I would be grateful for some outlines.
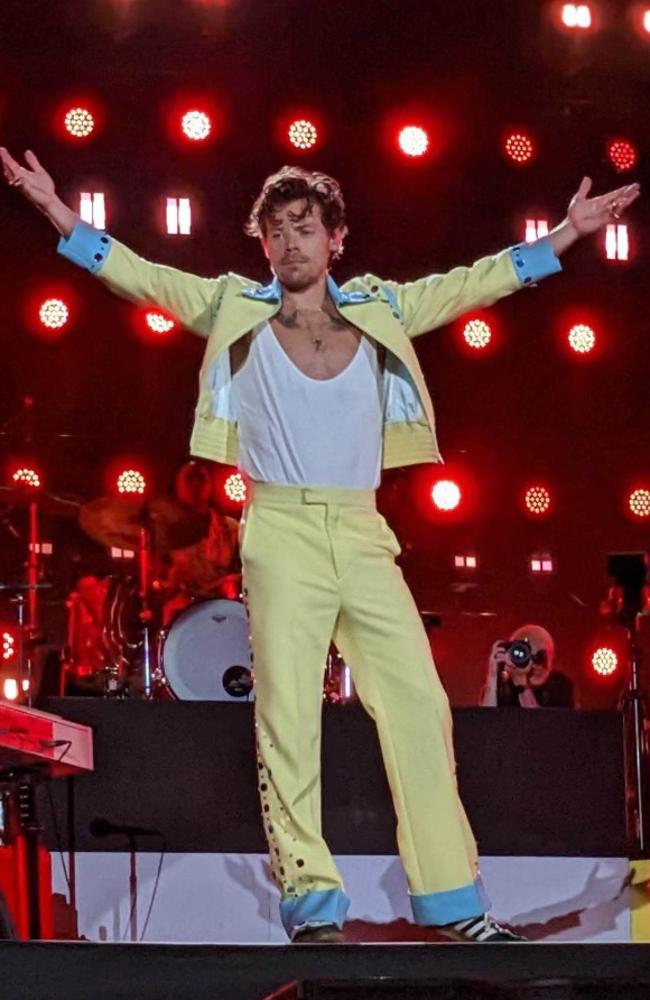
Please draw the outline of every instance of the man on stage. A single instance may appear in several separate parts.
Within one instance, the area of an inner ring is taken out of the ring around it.
[[[62,235],[59,250],[126,298],[160,305],[207,341],[191,448],[194,455],[237,465],[252,479],[252,495],[241,531],[241,554],[248,597],[255,664],[259,786],[273,874],[282,894],[281,916],[293,941],[339,941],[349,901],[321,831],[320,746],[323,668],[331,638],[351,666],[358,695],[376,723],[398,823],[397,835],[415,920],[454,939],[491,942],[517,940],[485,914],[488,906],[479,878],[477,847],[457,792],[450,711],[414,601],[394,560],[400,549],[391,529],[375,509],[375,494],[382,468],[439,461],[432,405],[411,339],[560,270],[558,256],[580,237],[619,217],[639,194],[632,184],[597,198],[588,198],[591,182],[585,177],[570,205],[567,218],[546,239],[513,247],[468,267],[402,284],[366,275],[336,286],[329,267],[341,253],[347,232],[344,203],[337,182],[324,174],[286,167],[266,180],[246,229],[260,241],[274,276],[267,286],[230,273],[209,280],[144,261],[111,237],[86,225],[56,197],[53,182],[30,151],[24,167],[2,149],[4,176],[49,217]]]

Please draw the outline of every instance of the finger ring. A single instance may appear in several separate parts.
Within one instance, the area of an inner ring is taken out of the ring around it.
[[[619,207],[617,202],[613,202],[609,207],[609,213],[615,218],[619,218],[621,214],[617,211]]]
[[[21,186],[23,182],[22,178],[18,177],[16,177],[9,182],[11,187],[12,186]]]

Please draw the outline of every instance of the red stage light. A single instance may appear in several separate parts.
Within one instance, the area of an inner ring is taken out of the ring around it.
[[[483,349],[488,346],[492,337],[492,331],[490,326],[485,321],[477,319],[471,319],[466,324],[463,331],[463,336],[469,347],[475,350]]]
[[[530,243],[534,242],[539,239],[548,235],[549,231],[548,221],[544,219],[526,219],[525,224],[525,231],[524,238],[525,242]]]
[[[582,355],[590,353],[594,349],[596,342],[596,336],[594,330],[590,326],[580,323],[572,326],[568,334],[568,342],[573,351]]]
[[[3,698],[8,701],[13,701],[17,700],[20,692],[18,681],[14,678],[5,678],[3,682]]]
[[[197,142],[207,139],[212,130],[212,122],[210,117],[205,111],[197,109],[190,109],[183,114],[181,120],[181,131],[190,141]]]
[[[529,559],[529,564],[530,570],[533,575],[544,574],[553,574],[556,568],[554,559],[550,553],[544,553],[542,554],[533,554]]]
[[[539,485],[533,485],[526,490],[524,497],[524,504],[528,512],[535,516],[542,516],[548,513],[550,509],[552,500],[550,492],[545,486]]]
[[[509,159],[517,165],[523,165],[531,162],[535,154],[535,145],[532,138],[523,131],[514,131],[506,136],[503,145],[504,152]]]
[[[594,651],[591,658],[591,666],[595,673],[603,677],[611,676],[616,670],[618,666],[618,656],[613,648],[606,646],[601,646]]]
[[[562,22],[566,28],[584,30],[590,28],[593,22],[591,6],[587,4],[580,4],[564,3],[562,9]]]
[[[228,476],[224,483],[224,491],[227,498],[232,502],[242,504],[246,502],[247,498],[247,488],[246,483],[241,474],[237,472]]]
[[[79,212],[81,219],[85,222],[103,231],[106,227],[106,204],[104,192],[80,192]]]
[[[143,494],[146,488],[146,481],[142,473],[134,469],[126,469],[118,475],[116,485],[119,493],[123,495],[132,495]]]
[[[317,107],[304,104],[296,105],[285,108],[275,119],[273,125],[273,138],[278,145],[295,153],[306,153],[316,148],[320,149],[326,141],[328,129],[327,121],[323,117]]]
[[[39,318],[43,327],[50,329],[60,329],[65,326],[69,318],[69,311],[67,305],[62,299],[56,298],[48,298],[40,304],[39,313]]]
[[[88,108],[80,107],[74,107],[67,110],[64,116],[64,128],[73,138],[86,138],[95,130],[95,119],[92,113]]]
[[[607,147],[607,153],[610,160],[615,168],[618,172],[625,172],[634,168],[638,161],[638,152],[636,146],[629,140],[622,138],[618,138],[610,141]]]
[[[167,233],[173,235],[189,235],[191,231],[192,216],[190,199],[186,197],[167,197],[166,202],[166,225]]]
[[[15,658],[17,647],[16,637],[12,632],[4,628],[0,634],[2,653],[2,660],[5,664],[10,662]]]
[[[213,93],[206,89],[183,89],[162,100],[160,112],[164,129],[170,143],[183,149],[186,154],[190,149],[196,150],[196,155],[204,155],[206,150],[210,148],[216,139],[221,139],[227,131],[227,124],[222,106],[215,101]]]
[[[145,314],[145,320],[148,327],[155,335],[164,335],[172,331],[175,327],[175,321],[169,317],[158,311],[151,310],[147,310]]]
[[[316,125],[311,121],[304,118],[293,120],[288,128],[288,139],[292,146],[299,150],[306,150],[314,147],[318,140],[318,130]]]
[[[643,10],[642,15],[641,22],[643,30],[650,35],[650,8]]]
[[[74,323],[76,325],[84,314],[85,304],[72,284],[58,280],[54,282],[39,282],[28,288],[22,302],[22,316],[26,329],[37,338],[50,343],[56,342],[67,336]]]
[[[453,564],[455,569],[466,569],[472,571],[478,570],[478,557],[474,554],[468,554],[464,555],[460,554],[454,556]]]
[[[36,489],[40,488],[42,484],[41,479],[37,471],[32,468],[23,466],[15,470],[12,475],[12,479],[18,486],[27,488]]]
[[[400,149],[405,155],[413,158],[417,158],[423,156],[429,148],[430,142],[429,136],[426,130],[418,125],[412,124],[401,128],[398,134],[397,142]]]
[[[608,260],[621,261],[628,261],[630,255],[628,226],[625,224],[607,224],[605,232],[605,245],[606,257]]]
[[[628,506],[631,513],[636,517],[640,519],[645,519],[650,517],[650,489],[646,488],[639,488],[632,490],[628,497]]]
[[[456,510],[460,505],[462,498],[462,494],[460,488],[456,482],[444,479],[446,480],[438,480],[431,489],[431,497],[434,505],[438,510],[446,512]]]

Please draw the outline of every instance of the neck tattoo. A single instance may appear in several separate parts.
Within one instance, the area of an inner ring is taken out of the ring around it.
[[[308,315],[309,312],[317,312],[323,318],[328,318],[331,329],[340,330],[346,330],[347,324],[339,316],[330,314],[324,310],[303,310],[288,304],[283,303],[281,310],[277,315],[277,320],[287,329],[306,329],[311,339],[312,344],[316,352],[321,352],[325,346],[325,340],[321,333],[314,329]],[[299,312],[303,312],[303,321],[301,322],[298,316]]]

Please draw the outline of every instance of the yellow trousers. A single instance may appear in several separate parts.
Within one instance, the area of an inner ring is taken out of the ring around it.
[[[482,914],[487,906],[478,875],[476,845],[457,791],[450,707],[434,666],[427,637],[414,602],[395,560],[400,548],[392,531],[376,510],[374,492],[253,484],[251,499],[241,523],[241,553],[249,607],[255,671],[259,788],[273,875],[282,893],[281,917],[290,937],[306,926],[332,923],[342,926],[349,903],[340,876],[321,833],[321,723],[324,664],[332,638],[351,670],[358,695],[376,724],[397,820],[397,842],[406,873],[415,920],[422,925],[440,925]]]

